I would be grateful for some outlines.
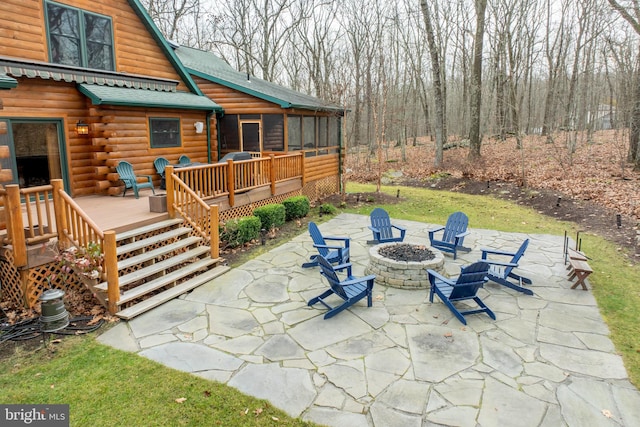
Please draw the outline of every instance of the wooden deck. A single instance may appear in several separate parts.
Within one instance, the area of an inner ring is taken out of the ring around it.
[[[131,194],[124,197],[120,196],[93,195],[74,198],[74,200],[84,211],[103,231],[112,230],[119,232],[130,230],[137,227],[150,224],[168,218],[167,213],[156,213],[150,211],[149,197],[152,193],[146,190],[142,190],[138,200]],[[161,194],[157,190],[155,194]]]

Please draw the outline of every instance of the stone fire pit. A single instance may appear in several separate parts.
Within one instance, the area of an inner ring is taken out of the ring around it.
[[[440,251],[427,245],[423,245],[396,242],[380,244],[369,249],[370,261],[364,274],[375,274],[377,283],[393,287],[407,289],[423,289],[430,288],[426,269],[431,269],[442,273],[444,268],[444,257]]]

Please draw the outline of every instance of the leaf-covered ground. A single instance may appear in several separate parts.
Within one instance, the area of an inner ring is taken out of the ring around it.
[[[484,139],[480,159],[472,163],[467,160],[468,149],[462,144],[450,143],[451,148],[444,151],[444,167],[434,168],[434,144],[430,141],[419,141],[417,145],[404,148],[390,147],[370,156],[363,150],[349,150],[346,160],[347,180],[361,182],[376,182],[380,175],[383,182],[476,194],[490,194],[529,206],[546,215],[580,224],[584,230],[596,233],[640,255],[640,171],[635,171],[627,161],[627,135],[621,132],[603,131],[595,134],[591,143],[577,134],[560,134],[551,143],[542,137],[525,137],[522,150],[517,148],[515,138],[499,141],[492,139]],[[572,141],[575,135],[575,149],[572,154],[567,147]]]

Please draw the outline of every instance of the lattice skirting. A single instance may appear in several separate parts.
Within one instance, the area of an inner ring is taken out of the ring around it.
[[[235,218],[250,216],[253,214],[254,209],[271,204],[281,203],[288,198],[301,195],[300,190],[290,192],[275,196],[246,205],[241,206],[237,206],[219,213],[219,220],[223,222]]]
[[[2,300],[16,306],[23,306],[27,308],[32,308],[37,304],[42,293],[50,287],[67,291],[71,289],[79,292],[86,291],[84,285],[72,274],[67,276],[63,275],[58,264],[54,262],[45,264],[22,271],[20,271],[14,266],[13,259],[13,253],[7,250],[4,254],[4,258],[0,262],[0,275],[3,279],[1,284]]]
[[[322,199],[327,196],[338,193],[340,188],[339,183],[339,176],[331,176],[322,179],[306,183],[302,190],[302,194],[308,197],[312,202]]]

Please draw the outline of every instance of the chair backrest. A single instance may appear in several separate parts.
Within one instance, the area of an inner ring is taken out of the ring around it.
[[[393,238],[393,230],[391,224],[390,218],[388,214],[384,209],[380,208],[375,208],[370,215],[371,226],[379,230],[381,239]]]
[[[449,216],[444,230],[443,241],[453,243],[455,240],[455,236],[466,231],[468,226],[468,217],[462,212],[457,211],[453,213]]]
[[[487,279],[486,277],[490,266],[488,262],[479,261],[468,266],[462,269],[460,274],[457,279],[450,296],[448,297],[451,299],[458,299],[472,297],[476,295],[477,291],[484,283]]]
[[[190,158],[189,157],[185,155],[181,155],[179,158],[179,164],[183,165],[186,164],[190,164],[191,162]]]
[[[320,254],[317,258],[318,263],[321,269],[320,271],[321,275],[325,277],[329,283],[330,287],[335,293],[341,297],[346,300],[348,298],[339,278],[335,270],[325,257]]]
[[[159,157],[154,160],[154,166],[158,174],[162,175],[164,173],[165,167],[169,164],[170,164],[169,160],[163,157]]]
[[[317,245],[326,245],[325,241],[317,225],[313,222],[309,222],[308,227],[309,232],[314,244]],[[323,257],[328,255],[329,251],[327,248],[317,247],[318,251]]]
[[[512,264],[518,264],[520,259],[524,254],[524,253],[527,248],[529,243],[529,239],[525,239],[518,250],[514,255],[510,262]],[[504,273],[506,278],[511,271],[515,267],[509,266],[507,268],[506,266]]]
[[[119,175],[121,180],[122,180],[128,188],[131,184],[136,182],[136,179],[132,164],[126,161],[120,161],[116,167],[116,169]]]

